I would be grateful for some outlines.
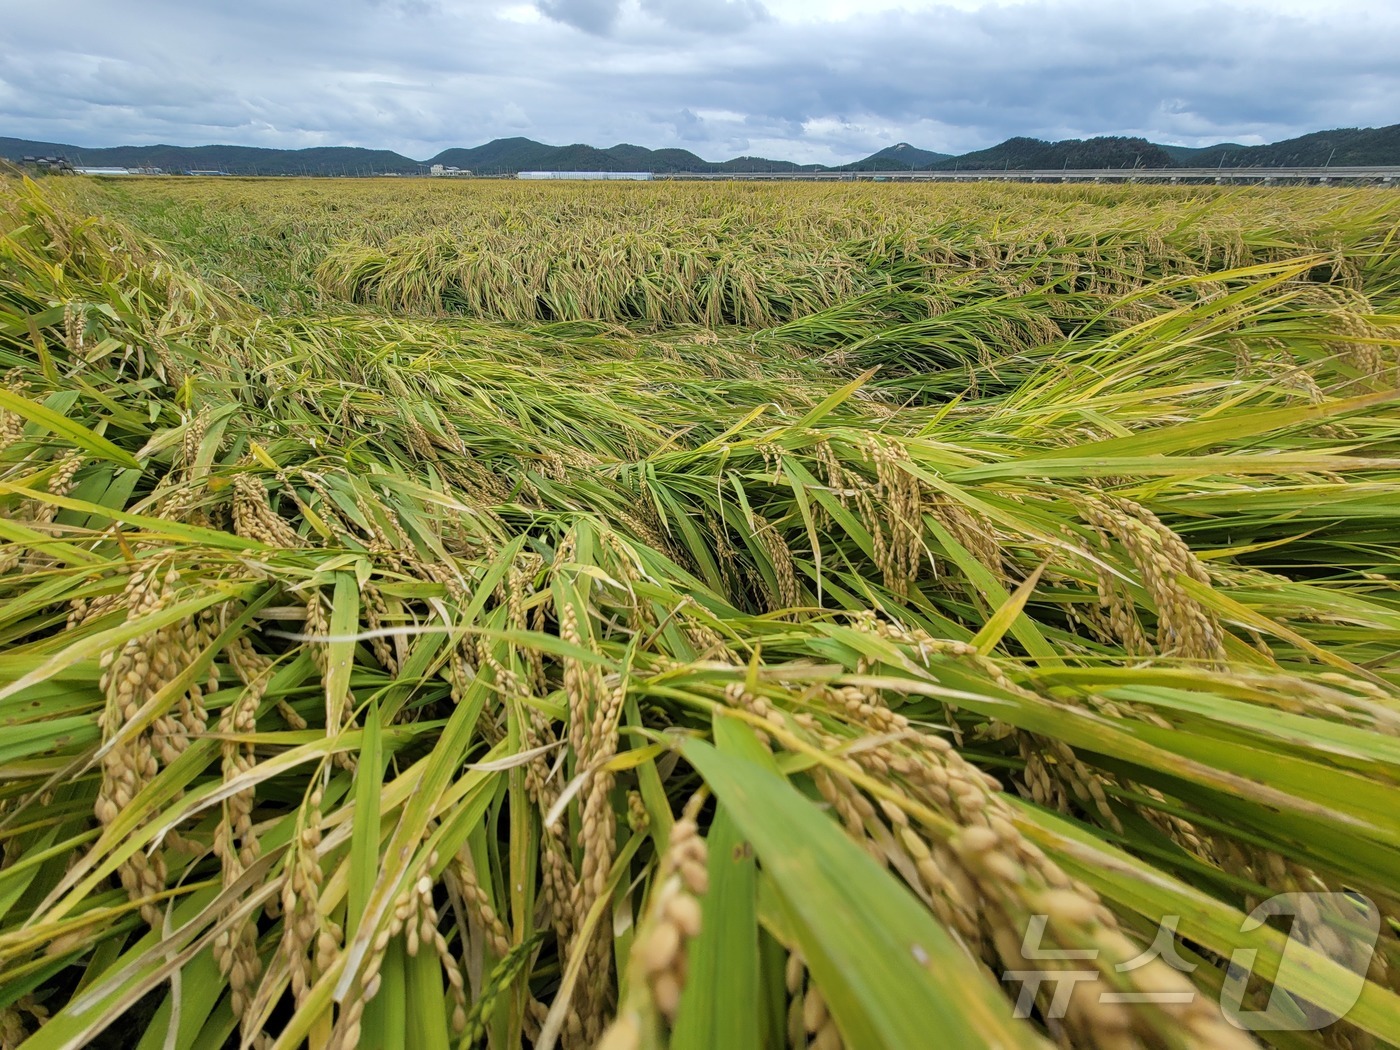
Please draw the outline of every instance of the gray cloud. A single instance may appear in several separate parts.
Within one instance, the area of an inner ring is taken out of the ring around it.
[[[768,11],[759,0],[639,0],[642,10],[674,28],[705,33],[732,33],[739,32],[769,17]]]
[[[675,116],[671,122],[674,126],[676,138],[684,142],[705,142],[705,122],[689,109],[683,109]]]
[[[593,34],[605,34],[613,28],[619,17],[621,5],[620,0],[537,0],[536,6],[547,17]]]
[[[0,42],[0,134],[80,144],[227,142],[284,147],[345,144],[391,148],[415,157],[516,133],[547,141],[683,146],[711,160],[748,152],[832,164],[856,158],[899,140],[950,153],[985,147],[1016,133],[1051,138],[1117,133],[1195,145],[1225,140],[1268,141],[1327,127],[1389,124],[1400,120],[1400,75],[1391,44],[1400,37],[1400,10],[1356,0],[1316,17],[1245,3],[1143,8],[1097,0],[1035,0],[1017,5],[889,11],[836,22],[784,22],[776,1],[716,0],[358,0],[348,4],[247,0],[237,13],[173,0],[144,0],[139,21],[106,0],[67,0],[64,5],[15,6]]]

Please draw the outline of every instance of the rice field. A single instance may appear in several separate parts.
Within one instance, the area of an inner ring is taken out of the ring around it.
[[[0,1048],[573,1048],[1376,1047],[1400,1043],[1400,194],[1379,190],[840,185],[562,185],[400,180],[0,180]],[[1259,921],[1282,898],[1292,922]]]

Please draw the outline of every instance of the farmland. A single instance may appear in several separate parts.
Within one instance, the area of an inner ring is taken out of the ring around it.
[[[52,179],[0,182],[0,1039],[3,1047],[712,1047],[1362,1047],[1400,1043],[1400,194],[1384,191],[977,186],[529,185],[506,183]],[[1236,986],[1242,948],[1295,1014],[1342,1020],[1314,1031],[1231,1023],[1269,1001],[1268,981]],[[1302,894],[1291,932],[1246,917],[1280,894]],[[1170,916],[1174,954],[1140,964]],[[1046,972],[1023,1004],[1007,973]]]

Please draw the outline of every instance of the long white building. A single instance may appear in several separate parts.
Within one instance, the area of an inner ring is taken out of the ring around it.
[[[654,178],[652,172],[614,172],[592,171],[523,171],[518,173],[517,178],[532,180],[596,180],[627,181],[650,181]]]

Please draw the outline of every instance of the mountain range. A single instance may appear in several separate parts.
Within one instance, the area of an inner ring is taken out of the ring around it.
[[[18,162],[29,156],[58,156],[85,167],[156,167],[168,172],[207,170],[242,175],[338,175],[417,174],[436,164],[470,170],[479,175],[508,175],[524,170],[694,172],[746,172],[1041,169],[1062,168],[1321,165],[1400,164],[1400,126],[1351,128],[1317,132],[1271,144],[1253,146],[1225,143],[1199,148],[1154,143],[1142,138],[1113,136],[1053,142],[1017,136],[991,148],[955,156],[898,143],[860,160],[838,166],[802,165],[789,161],[745,156],[712,163],[684,149],[651,149],[626,143],[603,149],[583,144],[553,146],[520,137],[500,139],[472,148],[452,148],[422,162],[391,151],[349,147],[320,147],[292,150],[226,145],[187,147],[163,145],[92,148],[0,136],[0,158]]]

